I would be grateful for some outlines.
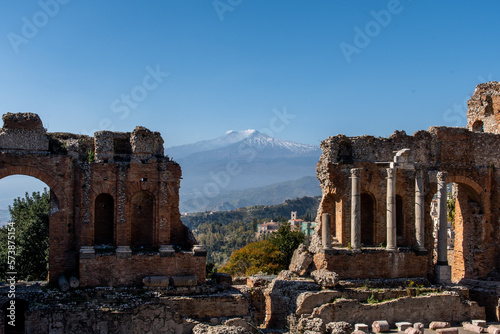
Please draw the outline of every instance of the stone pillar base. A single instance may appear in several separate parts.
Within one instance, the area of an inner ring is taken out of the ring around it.
[[[451,282],[451,266],[447,265],[436,265],[435,268],[435,279],[436,283],[441,284],[450,284]]]
[[[175,251],[172,245],[161,245],[159,249],[160,255],[162,257],[174,257],[175,255]]]
[[[130,248],[130,246],[118,246],[116,250],[117,259],[118,258],[129,258],[132,256],[132,252]]]
[[[82,246],[79,252],[80,254],[80,259],[91,259],[95,258],[95,250],[93,246]]]
[[[201,245],[194,245],[193,250],[193,255],[196,256],[205,256],[207,255],[207,251],[205,246]]]

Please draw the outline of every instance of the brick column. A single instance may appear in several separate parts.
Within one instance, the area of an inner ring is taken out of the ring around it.
[[[397,241],[396,232],[396,191],[395,187],[396,183],[396,168],[387,168],[387,209],[386,213],[387,221],[387,250],[392,251],[396,251],[396,239]]]
[[[360,205],[360,177],[359,179],[361,168],[354,168],[350,170],[351,176],[351,239],[351,246],[353,250],[359,250],[361,245],[361,239],[360,232],[361,234]]]
[[[423,172],[420,166],[416,166],[415,185],[415,225],[416,241],[416,245],[419,251],[425,252],[426,251],[424,243],[424,200],[423,177]]]

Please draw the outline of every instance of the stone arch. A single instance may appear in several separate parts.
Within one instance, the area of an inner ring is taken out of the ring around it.
[[[155,202],[154,197],[151,193],[144,191],[139,191],[132,196],[131,203],[131,246],[135,248],[149,248],[153,247],[154,243]]]
[[[24,175],[33,177],[47,184],[56,197],[60,208],[63,209],[67,208],[67,197],[64,190],[56,181],[52,176],[43,171],[39,169],[28,166],[20,166],[16,165],[14,166],[7,166],[0,169],[0,179],[8,176],[15,175]]]
[[[375,243],[376,219],[376,200],[374,196],[370,193],[363,192],[360,196],[360,211],[361,239],[361,243],[365,246],[373,246]]]
[[[453,255],[448,260],[452,268],[452,281],[459,281],[464,278],[482,278],[488,274],[496,268],[497,259],[491,259],[490,263],[486,264],[486,258],[479,261],[476,260],[477,252],[481,253],[486,250],[480,248],[489,237],[490,229],[488,222],[488,217],[484,214],[487,198],[486,191],[476,182],[470,178],[462,175],[449,175],[446,182],[456,184],[455,217],[453,224],[455,233],[455,238],[453,250]],[[478,266],[479,262],[482,262],[482,266]]]
[[[484,124],[481,120],[477,120],[473,123],[472,127],[472,131],[475,132],[484,132]]]
[[[111,195],[106,193],[102,193],[95,198],[94,223],[94,245],[101,245],[112,246],[114,245],[115,225],[115,216],[114,199]]]

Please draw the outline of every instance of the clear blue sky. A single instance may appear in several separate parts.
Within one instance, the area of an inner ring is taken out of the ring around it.
[[[321,140],[335,134],[388,136],[396,129],[412,133],[432,125],[465,126],[465,103],[477,84],[484,81],[499,80],[499,1],[396,1],[216,0],[161,0],[151,1],[43,0],[39,1],[2,1],[0,15],[0,113],[29,111],[40,114],[47,130],[87,134],[107,128],[119,131],[131,131],[138,124],[162,133],[166,147],[218,137],[228,130],[265,129],[272,125],[276,110],[293,115],[284,126],[274,124],[274,137],[310,144],[319,144]]]

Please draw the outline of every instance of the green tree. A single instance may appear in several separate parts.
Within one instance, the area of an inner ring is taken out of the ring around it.
[[[228,263],[219,270],[222,272],[227,273],[233,276],[249,276],[261,272],[269,274],[276,274],[285,268],[280,263],[281,255],[277,247],[268,240],[264,240],[251,243],[236,251],[232,254]]]
[[[6,266],[8,262],[9,230],[16,238],[10,238],[11,244],[15,244],[16,255],[14,268],[17,273],[17,280],[46,280],[48,271],[49,234],[49,195],[46,188],[43,193],[35,192],[30,196],[27,192],[24,198],[19,198],[15,199],[13,205],[9,207],[11,218],[11,222],[0,229],[0,274],[2,278],[6,278],[6,272],[13,271]]]
[[[294,252],[298,247],[305,239],[305,235],[299,230],[291,230],[291,227],[289,223],[287,223],[279,227],[278,231],[274,233],[269,239],[270,242],[277,247],[281,255],[280,260],[280,264],[286,268],[289,266]]]

